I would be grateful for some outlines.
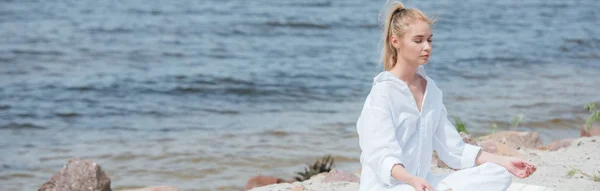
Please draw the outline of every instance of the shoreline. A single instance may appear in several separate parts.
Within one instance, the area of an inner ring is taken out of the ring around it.
[[[559,190],[590,190],[595,191],[600,190],[600,136],[593,137],[585,137],[574,139],[569,147],[559,149],[555,151],[523,148],[517,151],[527,160],[537,165],[537,171],[531,176],[525,179],[520,179],[513,176],[513,183],[508,191]],[[334,173],[323,173],[313,177],[309,180],[302,182],[298,182],[277,184],[273,184],[255,188],[249,191],[271,191],[282,190],[305,191],[354,191],[358,190],[359,183],[355,179],[350,181],[344,180],[329,182],[326,181],[327,178],[341,173],[352,174],[355,173],[340,172],[336,170]],[[439,168],[434,165],[432,168],[432,173],[448,173],[453,171],[446,168]]]
[[[224,179],[222,174],[204,174],[198,172],[212,172],[210,171],[179,171],[174,169],[166,170],[174,175],[195,178],[196,181],[181,182],[171,178],[163,176],[162,181],[169,185],[177,186],[180,190],[213,189],[229,191],[240,190],[244,185],[248,179],[254,175],[260,174],[285,178],[289,178],[294,175],[294,172],[304,168],[302,165],[313,160],[318,153],[331,153],[336,159],[336,169],[353,172],[361,166],[358,159],[346,153],[334,152],[332,151],[338,151],[338,147],[330,147],[332,139],[321,140],[322,144],[318,147],[310,148],[305,155],[298,153],[304,151],[298,151],[291,153],[294,155],[278,154],[274,155],[282,158],[283,162],[279,163],[268,160],[280,159],[278,158],[269,158],[255,157],[250,159],[256,167],[246,167],[236,176],[231,179]],[[149,185],[154,185],[158,179],[152,179],[153,176],[162,175],[152,170],[152,167],[146,167],[146,172],[152,172],[141,177],[133,176],[127,176],[124,172],[132,165],[136,165],[130,160],[137,160],[144,159],[127,158],[120,166],[125,168],[116,167],[111,163],[107,163],[107,158],[89,157],[83,157],[89,159],[94,160],[106,167],[108,174],[113,178],[114,188],[124,189],[127,188],[137,188]],[[63,165],[68,158],[61,157],[53,159],[54,163],[61,163],[50,169],[44,170],[45,173],[36,173],[36,184],[27,187],[37,188],[52,175],[51,172],[56,172]],[[272,133],[282,138],[288,139],[289,138],[296,139],[293,133],[283,133],[277,131]],[[24,188],[28,183],[19,181],[23,183],[16,184],[8,183],[5,188],[11,188],[15,189],[19,187]],[[204,165],[196,166],[202,163],[185,163],[178,166],[197,165],[191,168],[203,167],[207,167]],[[164,156],[179,161],[185,161],[185,158],[177,159],[182,156],[176,155]],[[196,182],[212,182],[212,180],[222,181],[215,184],[214,182],[209,186]],[[158,156],[148,155],[147,152],[139,151],[149,157],[164,157],[162,155]],[[205,158],[201,156],[197,156],[193,158],[213,160],[213,158]],[[345,137],[344,139],[353,141],[355,137]],[[359,152],[359,150],[355,150],[350,147],[351,153]],[[173,143],[170,138],[166,143]],[[340,138],[333,141],[342,141]],[[296,144],[292,142],[287,145]],[[544,142],[546,146],[550,143]],[[239,167],[232,167],[233,170]],[[304,139],[301,143],[306,143]],[[155,161],[154,164],[160,164]],[[545,137],[540,135],[541,138]]]

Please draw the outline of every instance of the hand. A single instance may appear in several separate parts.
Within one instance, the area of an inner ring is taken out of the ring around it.
[[[510,172],[517,177],[522,178],[526,178],[528,177],[536,171],[536,166],[524,160],[518,158],[510,157],[506,159],[505,168]]]
[[[431,185],[424,179],[416,176],[413,176],[408,183],[409,184],[415,188],[415,191],[425,191],[426,189],[429,191],[435,191]]]

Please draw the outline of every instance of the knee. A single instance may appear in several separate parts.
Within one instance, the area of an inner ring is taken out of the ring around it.
[[[499,181],[500,180],[507,182],[509,185],[511,181],[512,183],[512,176],[510,172],[505,168],[497,164],[489,162],[482,164],[482,173],[488,174],[488,175],[496,177]]]

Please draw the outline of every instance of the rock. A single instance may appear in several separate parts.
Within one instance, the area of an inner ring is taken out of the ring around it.
[[[537,148],[543,146],[539,133],[535,132],[529,132],[507,131],[503,131],[499,132],[485,136],[479,138],[479,145],[486,144],[487,146],[491,146],[495,144],[485,143],[488,142],[496,142],[504,144],[514,149],[518,150],[522,148]]]
[[[493,153],[506,156],[522,156],[522,154],[516,150],[517,149],[512,148],[506,144],[492,140],[493,141],[487,140],[489,141],[481,141],[479,145],[483,151],[491,153]]]
[[[496,143],[498,142],[492,141],[481,141],[479,145],[483,151],[485,151],[491,153],[496,153],[497,151]]]
[[[545,146],[539,148],[537,149],[541,150],[555,151],[562,148],[566,148],[570,146],[571,146],[572,143],[574,139],[562,139],[564,140],[559,140],[552,142],[549,144]]]
[[[255,176],[250,178],[247,182],[247,183],[243,189],[244,191],[249,190],[253,188],[260,187],[273,184],[283,183],[288,182],[280,178],[270,176],[266,176],[258,175],[260,176]]]
[[[147,187],[138,189],[132,189],[120,190],[123,191],[178,191],[178,188],[169,186],[151,186]]]
[[[51,179],[40,187],[39,191],[112,191],[110,187],[110,179],[107,174],[103,171],[99,165],[92,161],[75,158],[69,160],[67,164],[62,168],[60,172],[53,175]]]
[[[472,138],[472,136],[466,133],[462,132],[458,133],[460,134],[462,138],[465,143],[473,145],[478,146],[478,144],[476,140]]]
[[[325,173],[324,176],[323,182],[327,183],[332,182],[342,182],[340,181],[354,182],[358,183],[360,180],[360,178],[355,175],[352,173],[351,173],[340,171],[336,169],[332,169],[329,173]]]
[[[505,144],[501,143],[496,143],[496,154],[498,154],[506,156],[516,156],[520,157],[524,155],[523,154]]]
[[[353,179],[345,179],[344,174],[350,176],[350,177],[355,176],[351,173],[347,173],[339,171],[333,169],[329,171],[334,173],[321,173],[311,177],[307,180],[300,182],[301,181],[296,181],[292,183],[282,183],[269,185],[252,189],[249,191],[332,191],[336,190],[343,191],[359,190],[359,182],[353,182],[347,181]],[[325,181],[326,178],[330,180]]]
[[[38,190],[39,191],[52,191],[52,190],[55,186],[56,182],[58,182],[58,178],[59,178],[61,173],[59,172],[57,172],[51,177],[49,181],[43,184]]]
[[[596,136],[600,136],[600,126],[593,126],[591,127],[589,132],[586,131],[586,128],[584,123],[581,127],[580,133],[581,137],[587,137]]]
[[[494,153],[507,156],[524,156],[518,151],[522,148],[539,148],[543,145],[540,137],[538,132],[529,132],[507,131],[502,131],[496,133],[480,137],[479,145],[482,149],[487,152]]]

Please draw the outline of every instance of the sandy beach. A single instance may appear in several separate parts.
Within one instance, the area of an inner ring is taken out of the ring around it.
[[[600,137],[588,137],[577,139],[573,141],[570,147],[560,149],[556,151],[548,151],[533,149],[522,149],[518,151],[529,161],[537,165],[538,169],[535,174],[525,179],[520,179],[515,177],[509,191],[557,190],[557,191],[580,190],[600,190],[600,180],[594,181],[594,176],[600,179]],[[359,187],[358,181],[348,181],[344,180],[336,181],[327,181],[333,177],[337,177],[333,173],[337,174],[354,175],[353,173],[341,172],[337,172],[323,173],[313,177],[309,180],[302,182],[276,184],[252,189],[252,191],[273,191],[296,190],[333,191],[356,191]],[[433,167],[432,171],[435,173],[451,172],[452,170]],[[569,176],[570,171],[575,173]]]

